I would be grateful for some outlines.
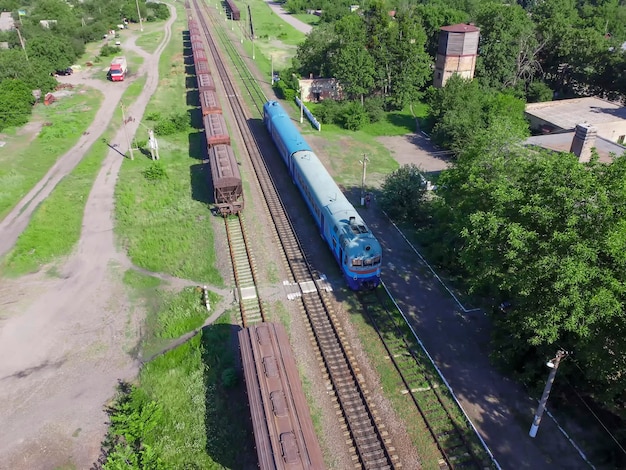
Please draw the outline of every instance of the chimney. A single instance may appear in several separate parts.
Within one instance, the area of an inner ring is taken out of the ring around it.
[[[597,130],[590,125],[585,123],[576,125],[575,134],[571,145],[570,152],[575,154],[578,158],[580,162],[589,162],[591,157],[591,148],[594,147],[597,134]]]

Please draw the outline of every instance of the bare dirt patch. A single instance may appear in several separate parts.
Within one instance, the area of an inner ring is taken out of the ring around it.
[[[451,163],[449,157],[438,155],[442,151],[437,147],[428,139],[422,135],[412,133],[401,136],[388,136],[376,138],[378,141],[390,150],[394,158],[400,165],[404,165],[413,163],[426,172],[439,172],[449,167]]]
[[[117,150],[111,150],[107,156],[86,203],[81,238],[75,251],[59,269],[57,277],[45,277],[44,271],[15,280],[2,280],[0,295],[3,315],[0,319],[0,419],[2,426],[0,437],[0,468],[13,470],[53,469],[67,464],[80,469],[90,468],[99,455],[101,442],[106,430],[107,417],[102,408],[113,394],[117,380],[131,380],[137,373],[139,363],[130,355],[139,339],[138,326],[142,312],[131,308],[121,281],[122,271],[129,263],[125,256],[117,252],[113,235],[113,197],[115,184],[122,159]],[[6,252],[27,224],[34,207],[53,190],[59,180],[70,172],[108,125],[117,101],[130,81],[115,85],[78,73],[64,79],[103,90],[108,97],[89,130],[72,150],[62,157],[26,198],[0,224],[0,253]],[[129,110],[140,117],[155,88],[161,46],[147,63],[147,86]],[[176,11],[170,7],[172,15],[166,24],[165,44],[169,39],[171,23],[176,19]],[[123,143],[123,134],[121,130],[112,140]]]

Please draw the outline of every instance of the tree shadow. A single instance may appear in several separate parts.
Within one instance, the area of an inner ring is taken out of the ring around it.
[[[213,193],[213,186],[209,164],[194,164],[190,166],[190,176],[192,195],[192,199],[206,204],[210,204],[214,202]]]
[[[245,384],[241,364],[237,334],[240,328],[236,325],[224,324],[213,324],[202,329],[202,358],[204,366],[205,401],[205,427],[207,434],[206,451],[214,461],[228,468],[257,469],[257,460]],[[225,383],[222,377],[234,372],[237,376],[236,385]]]

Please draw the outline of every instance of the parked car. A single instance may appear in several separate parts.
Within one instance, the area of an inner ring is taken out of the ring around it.
[[[72,75],[73,73],[73,69],[70,67],[68,67],[68,68],[60,70],[56,70],[54,74],[55,75],[63,76]]]

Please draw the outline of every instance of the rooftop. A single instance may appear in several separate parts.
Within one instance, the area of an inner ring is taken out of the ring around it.
[[[14,20],[13,20],[11,12],[1,12],[0,15],[0,31],[8,31],[14,29]]]
[[[529,137],[523,144],[539,146],[543,148],[560,152],[569,152],[571,147],[575,132],[566,132],[549,134]],[[620,145],[607,139],[597,136],[594,146],[599,156],[600,161],[606,163],[612,162],[613,158],[611,154],[618,156],[622,156],[626,151],[626,147]]]
[[[439,28],[443,31],[460,33],[467,32],[478,32],[481,30],[473,24],[466,24],[462,23],[460,24],[446,26]]]
[[[528,104],[526,107],[526,113],[553,124],[562,129],[574,129],[577,124],[584,123],[595,124],[613,122],[622,120],[626,120],[626,108],[612,102],[595,97],[580,98]]]

